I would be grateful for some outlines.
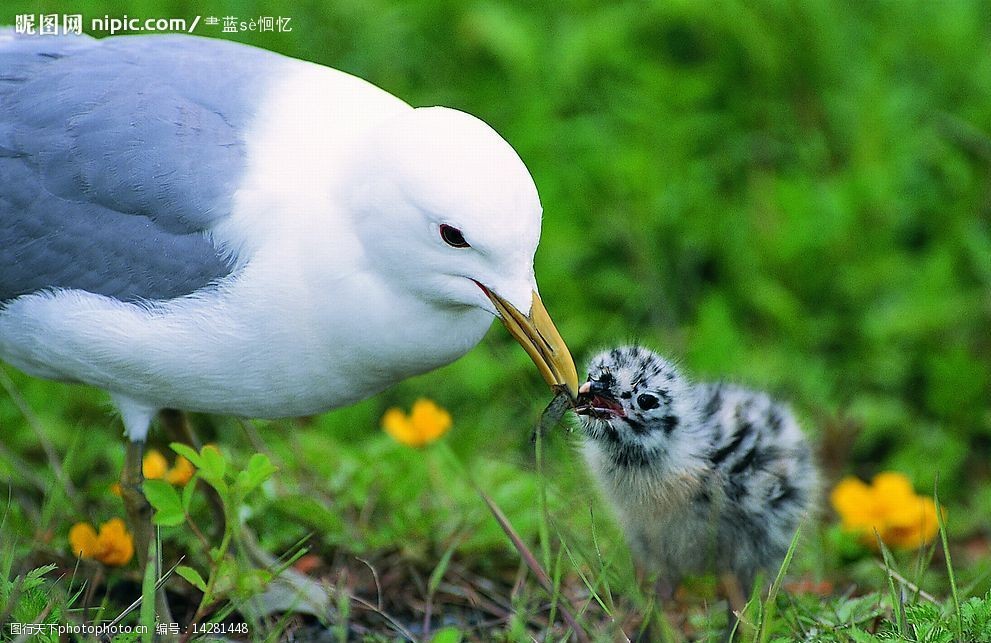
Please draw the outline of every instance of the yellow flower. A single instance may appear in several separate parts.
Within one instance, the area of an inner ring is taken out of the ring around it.
[[[174,466],[170,468],[166,459],[161,453],[151,448],[144,456],[142,464],[142,471],[145,479],[163,479],[176,486],[184,486],[195,475],[195,467],[182,455],[177,456]],[[111,491],[119,495],[119,488],[115,492],[112,487]]]
[[[76,523],[69,531],[69,541],[72,553],[83,558],[92,558],[110,566],[124,566],[132,559],[134,551],[133,538],[120,518],[115,518],[101,525],[98,535],[92,524],[84,523]]]
[[[196,472],[195,468],[189,460],[180,454],[176,460],[174,466],[165,474],[165,480],[173,485],[180,486],[186,485]]]
[[[382,427],[391,436],[399,442],[412,447],[421,447],[438,439],[446,433],[452,425],[451,415],[444,409],[429,399],[420,399],[415,402],[409,415],[397,408],[391,408],[385,412],[381,420]]]
[[[99,551],[98,536],[93,526],[88,523],[77,523],[71,527],[68,537],[72,553],[83,558],[95,558]]]
[[[931,541],[938,531],[938,526],[935,503],[930,497],[916,495],[907,477],[897,472],[886,472],[876,475],[870,486],[854,477],[844,478],[833,490],[830,497],[832,505],[839,515],[843,530],[860,534],[862,540],[873,547],[877,547],[875,529],[885,544],[892,547],[906,549],[917,548]]]
[[[160,479],[164,477],[168,468],[168,463],[164,456],[156,450],[150,448],[144,456],[142,466],[142,472],[145,479]]]

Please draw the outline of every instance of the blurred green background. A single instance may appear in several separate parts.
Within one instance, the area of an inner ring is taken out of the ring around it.
[[[5,2],[0,21],[12,23],[17,13],[76,12],[96,17],[289,16],[292,32],[222,34],[220,27],[200,26],[195,33],[245,42],[352,72],[418,106],[440,104],[465,110],[488,122],[517,149],[535,178],[545,210],[536,270],[545,303],[581,365],[600,347],[636,340],[679,359],[698,378],[728,378],[771,390],[792,403],[821,450],[830,475],[897,469],[910,475],[918,491],[931,492],[936,479],[958,534],[988,534],[991,497],[991,4],[977,0],[880,2],[837,1],[505,2],[464,0],[198,3],[177,2],[77,3]],[[259,423],[259,433],[290,465],[311,473],[335,506],[319,527],[328,545],[418,547],[408,525],[427,541],[451,534],[431,521],[396,527],[399,514],[441,511],[420,501],[445,483],[419,464],[427,455],[395,445],[377,429],[382,410],[427,395],[451,411],[456,426],[446,440],[468,469],[490,483],[524,533],[531,533],[534,460],[529,434],[549,395],[523,351],[497,326],[477,349],[450,367],[403,383],[372,400],[307,422]],[[104,397],[92,391],[15,377],[15,385],[62,452],[74,455],[66,467],[79,485],[92,490],[115,477],[120,460]],[[570,436],[550,435],[545,466],[556,516],[587,515],[593,505]],[[5,450],[26,462],[44,461],[19,408],[0,396],[0,429]],[[236,452],[253,448],[235,424],[224,419],[197,418],[205,433]],[[369,532],[348,533],[346,506],[362,507],[371,488],[379,499]],[[287,523],[266,530],[273,547],[291,542],[308,528]],[[463,509],[484,523],[487,514],[470,490],[461,493]],[[21,483],[17,468],[0,456],[0,475]],[[493,526],[480,548],[506,542]],[[291,516],[312,518],[313,508],[301,500]],[[312,487],[281,480],[301,497]],[[58,533],[65,523],[37,518]]]

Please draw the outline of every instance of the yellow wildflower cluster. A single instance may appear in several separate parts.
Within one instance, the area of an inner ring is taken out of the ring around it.
[[[133,558],[134,549],[132,536],[120,518],[114,518],[100,526],[99,533],[88,523],[77,523],[69,531],[69,541],[72,553],[83,558],[95,559],[109,566],[124,566]]]
[[[895,548],[908,549],[917,548],[930,542],[938,531],[937,508],[931,497],[916,495],[907,476],[896,472],[884,472],[876,475],[870,486],[855,477],[844,478],[833,490],[830,497],[832,505],[840,516],[844,530],[860,534],[863,542],[877,548],[875,529],[886,545]]]
[[[174,466],[169,468],[166,458],[157,450],[151,449],[145,454],[142,464],[142,471],[145,479],[162,479],[176,486],[184,486],[195,475],[195,467],[182,455],[177,456]]]
[[[400,443],[414,447],[421,447],[437,440],[447,432],[453,424],[450,414],[444,409],[429,399],[420,399],[415,402],[409,415],[397,408],[391,408],[385,412],[381,420],[382,427],[391,436]]]
[[[197,471],[189,460],[183,456],[178,456],[173,467],[169,468],[166,458],[155,449],[150,449],[145,455],[142,462],[142,474],[145,479],[162,479],[176,486],[185,486]],[[122,492],[120,483],[116,482],[110,485],[110,490],[114,495],[121,496]]]

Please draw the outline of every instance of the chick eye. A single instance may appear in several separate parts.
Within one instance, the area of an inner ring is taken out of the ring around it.
[[[637,399],[637,403],[641,409],[646,410],[657,408],[659,404],[658,398],[649,394],[640,394]]]
[[[443,241],[449,245],[456,248],[466,248],[471,246],[465,239],[461,231],[455,227],[445,224],[440,224],[440,235]]]

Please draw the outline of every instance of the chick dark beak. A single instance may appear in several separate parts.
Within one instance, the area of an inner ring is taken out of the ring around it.
[[[575,410],[578,414],[600,417],[612,415],[625,416],[625,410],[620,402],[616,398],[607,384],[601,381],[589,380],[578,388],[578,395]]]
[[[580,401],[583,396],[603,395],[601,396],[611,396],[609,387],[603,382],[595,380],[589,380],[580,386],[578,390]]]

